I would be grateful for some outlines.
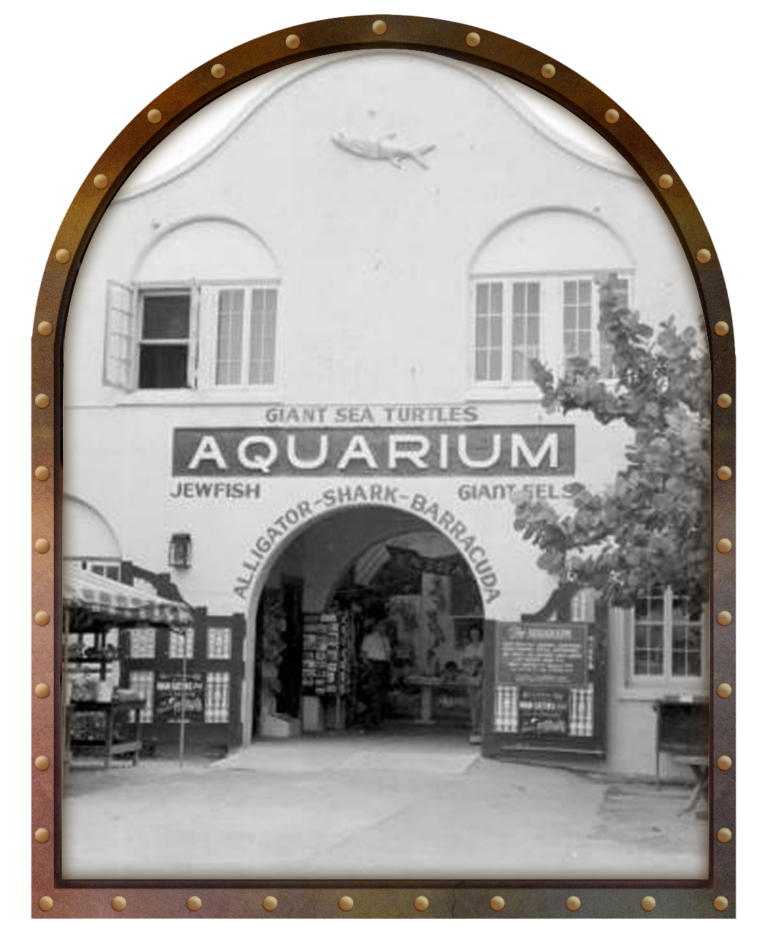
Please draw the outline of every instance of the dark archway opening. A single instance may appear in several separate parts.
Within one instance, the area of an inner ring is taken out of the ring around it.
[[[466,674],[464,654],[474,630],[483,630],[484,614],[480,590],[467,563],[453,542],[423,519],[398,509],[367,505],[338,510],[309,523],[275,558],[257,604],[252,732],[256,738],[351,732],[371,728],[371,710],[377,703],[371,688],[365,637],[378,629],[386,638],[388,665],[381,715],[387,729],[405,733],[414,728],[469,728],[469,697],[463,683]]]

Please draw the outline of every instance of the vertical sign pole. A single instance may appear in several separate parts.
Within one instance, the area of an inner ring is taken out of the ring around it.
[[[184,765],[185,739],[185,716],[186,694],[187,666],[188,632],[186,628],[182,626],[183,642],[182,675],[181,707],[180,714],[179,745],[179,765],[182,769]]]

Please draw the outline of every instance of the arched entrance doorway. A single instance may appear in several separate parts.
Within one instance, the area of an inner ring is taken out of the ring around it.
[[[465,558],[449,538],[423,518],[403,510],[383,506],[369,505],[336,509],[304,525],[277,555],[261,580],[252,602],[246,658],[245,738],[352,731],[368,725],[372,705],[370,684],[366,684],[363,640],[377,623],[383,623],[390,655],[383,715],[388,729],[404,733],[416,724],[440,728],[469,726],[469,695],[461,688],[466,647],[475,629],[483,630],[484,610],[480,590]]]

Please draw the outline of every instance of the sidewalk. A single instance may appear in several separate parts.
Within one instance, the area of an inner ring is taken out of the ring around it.
[[[145,763],[134,769],[73,773],[71,791],[63,806],[63,873],[65,878],[322,878],[344,880],[378,879],[583,878],[702,878],[706,876],[706,823],[676,815],[687,799],[686,791],[643,786],[608,786],[563,770],[485,760],[460,737],[382,735],[260,742],[216,764]]]

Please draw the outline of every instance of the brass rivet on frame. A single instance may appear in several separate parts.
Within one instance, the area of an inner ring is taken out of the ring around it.
[[[47,896],[44,896],[40,898],[38,905],[42,911],[47,911],[51,910],[53,906],[53,899]]]
[[[718,768],[723,771],[726,771],[730,769],[732,765],[732,761],[730,757],[726,755],[723,755],[718,758],[717,763]]]
[[[276,898],[272,896],[266,896],[263,901],[263,908],[268,911],[272,911],[277,908],[278,903]]]
[[[576,911],[580,909],[581,903],[580,899],[576,896],[570,896],[566,901],[566,908],[571,911]]]
[[[658,181],[660,188],[665,189],[669,189],[673,186],[674,182],[673,177],[669,174],[662,174]]]
[[[716,910],[720,911],[724,911],[728,906],[728,899],[722,896],[718,896],[713,902],[713,905]]]
[[[467,45],[473,48],[478,46],[481,41],[481,36],[475,31],[468,33],[465,40]]]
[[[732,549],[732,543],[729,539],[725,538],[720,538],[717,543],[717,550],[721,553],[725,554],[729,553]]]
[[[429,899],[423,896],[418,896],[414,901],[414,906],[416,910],[421,911],[425,911],[429,905]]]
[[[106,189],[109,183],[108,177],[103,174],[98,174],[93,178],[93,183],[96,188],[100,190]]]
[[[196,896],[190,896],[187,901],[187,906],[189,910],[194,911],[199,910],[202,906],[202,902],[200,898]]]
[[[641,902],[641,906],[644,910],[648,911],[652,911],[656,906],[656,901],[654,897],[650,896],[645,896]]]
[[[48,769],[50,764],[48,757],[44,755],[39,755],[35,760],[34,766],[40,771],[44,771]]]
[[[298,35],[294,34],[289,34],[285,40],[285,44],[288,48],[292,50],[297,48],[300,44],[300,39]]]
[[[619,121],[620,115],[617,110],[612,108],[606,111],[605,115],[605,119],[608,123],[613,124]]]
[[[732,402],[731,396],[726,393],[723,393],[718,396],[717,401],[718,406],[725,409],[731,406]]]
[[[47,684],[43,683],[38,683],[35,688],[35,692],[36,696],[40,698],[46,698],[49,694],[49,688]]]
[[[720,321],[715,324],[714,329],[716,335],[722,337],[728,334],[729,330],[729,326],[727,322],[723,321]]]
[[[373,32],[377,35],[384,35],[387,31],[387,25],[385,21],[381,20],[377,20],[373,22],[372,28]]]
[[[224,77],[226,73],[226,69],[224,65],[220,63],[212,65],[211,71],[211,75],[215,78],[219,79]],[[199,899],[197,898],[191,898],[194,899]]]
[[[339,901],[339,908],[343,911],[348,911],[352,909],[354,905],[354,902],[352,898],[348,896],[343,896]]]
[[[732,834],[730,830],[726,828],[721,828],[717,833],[717,839],[722,843],[726,843],[730,841],[732,837]]]
[[[42,554],[48,552],[50,545],[48,541],[44,537],[36,540],[34,547],[37,552]]]
[[[44,466],[38,466],[35,471],[35,475],[36,479],[40,481],[44,481],[48,479],[50,474],[48,468]]]
[[[48,613],[44,611],[38,611],[35,615],[34,619],[38,626],[46,626],[50,622],[50,618]]]
[[[726,683],[721,683],[717,689],[717,693],[719,697],[724,698],[728,698],[732,692],[732,688],[730,684]]]
[[[50,401],[49,397],[46,394],[42,393],[35,396],[35,405],[39,408],[44,409],[49,405]]]
[[[40,335],[44,336],[48,336],[52,333],[53,329],[52,324],[46,321],[41,321],[38,326],[38,331]]]
[[[147,118],[150,123],[155,124],[159,123],[162,119],[162,112],[158,109],[154,108],[149,110],[147,114]]]
[[[706,248],[702,248],[697,251],[696,257],[699,262],[704,264],[710,261],[712,256],[710,251]]]
[[[721,611],[717,617],[717,622],[722,626],[729,626],[732,620],[732,616],[730,612],[726,611]]]
[[[67,263],[70,259],[70,253],[66,248],[61,248],[57,250],[55,257],[57,262],[63,264]]]
[[[505,901],[503,897],[499,896],[495,896],[490,900],[490,904],[491,908],[495,911],[499,911],[503,909],[505,905]]]
[[[40,828],[35,831],[34,837],[36,841],[40,843],[44,843],[48,841],[50,836],[48,830],[44,828]]]
[[[717,475],[720,480],[725,481],[729,480],[732,475],[732,471],[730,467],[726,466],[721,466],[717,471]]]
[[[541,67],[541,76],[547,79],[553,78],[556,73],[556,67],[550,63],[548,63]]]
[[[111,904],[114,910],[118,911],[122,911],[126,908],[127,902],[124,897],[120,896],[115,896],[112,901]]]

